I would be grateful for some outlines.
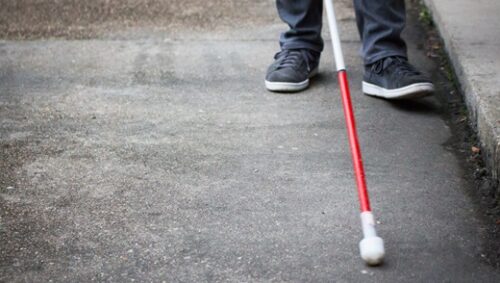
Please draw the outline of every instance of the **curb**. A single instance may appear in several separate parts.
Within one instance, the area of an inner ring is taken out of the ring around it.
[[[500,56],[497,50],[500,45],[500,34],[497,30],[500,23],[498,16],[500,12],[500,2],[493,0],[470,1],[462,0],[423,0],[432,15],[433,19],[442,39],[460,85],[469,114],[471,126],[476,130],[481,145],[483,158],[492,175],[493,181],[497,183],[496,190],[499,194],[498,185],[500,174]]]

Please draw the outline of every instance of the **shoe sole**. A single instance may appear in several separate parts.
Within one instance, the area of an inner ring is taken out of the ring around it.
[[[386,89],[382,87],[372,84],[363,81],[362,85],[362,89],[365,94],[371,96],[379,97],[387,99],[407,99],[424,97],[433,94],[434,90],[434,85],[431,83],[417,83],[406,86],[401,88],[395,89]]]
[[[310,80],[309,79],[315,76],[318,72],[318,68],[317,68],[310,72],[309,78],[301,82],[294,83],[286,82],[272,82],[265,80],[265,85],[267,90],[274,92],[297,92],[306,89],[309,85]]]

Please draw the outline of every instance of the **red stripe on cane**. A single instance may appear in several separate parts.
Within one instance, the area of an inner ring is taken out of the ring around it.
[[[347,78],[347,74],[345,70],[340,70],[338,73],[338,77],[341,93],[344,112],[348,134],[348,136],[356,179],[361,212],[371,211],[367,188],[366,183],[364,170],[356,128],[354,113],[352,105],[348,82]]]

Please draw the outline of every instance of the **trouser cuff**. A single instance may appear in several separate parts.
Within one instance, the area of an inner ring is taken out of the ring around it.
[[[407,53],[403,51],[392,50],[390,51],[385,51],[374,54],[364,58],[364,63],[365,65],[369,65],[374,63],[379,60],[384,58],[394,56],[398,56],[402,57],[407,58]]]
[[[294,49],[308,49],[321,53],[323,50],[323,45],[319,45],[306,42],[287,42],[281,45],[281,49],[285,50]]]

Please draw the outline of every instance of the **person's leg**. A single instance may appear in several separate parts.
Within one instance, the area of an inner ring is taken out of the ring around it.
[[[280,43],[281,51],[276,54],[274,58],[275,60],[268,69],[266,74],[265,85],[267,89],[271,91],[290,92],[303,90],[309,86],[309,79],[316,74],[319,63],[320,53],[323,49],[323,41],[321,37],[322,19],[322,0],[276,0],[279,17],[289,26],[289,30],[281,34],[280,39]]]
[[[280,39],[280,45],[282,49],[301,49],[305,48],[320,52],[323,50],[323,41],[321,37],[323,5],[323,0],[277,0],[276,3],[279,16],[289,26],[289,30],[281,34]]]
[[[414,98],[428,95],[433,93],[434,87],[430,79],[408,63],[406,45],[401,35],[405,25],[406,17],[405,4],[404,0],[354,0],[357,24],[362,42],[362,54],[365,65],[365,72],[362,85],[364,94],[390,99]]]
[[[357,25],[362,42],[362,55],[366,65],[373,63],[383,58],[393,56],[407,57],[406,49],[406,45],[404,41],[400,36],[405,26],[406,15],[405,8],[405,0],[354,0],[354,4],[356,16]]]

